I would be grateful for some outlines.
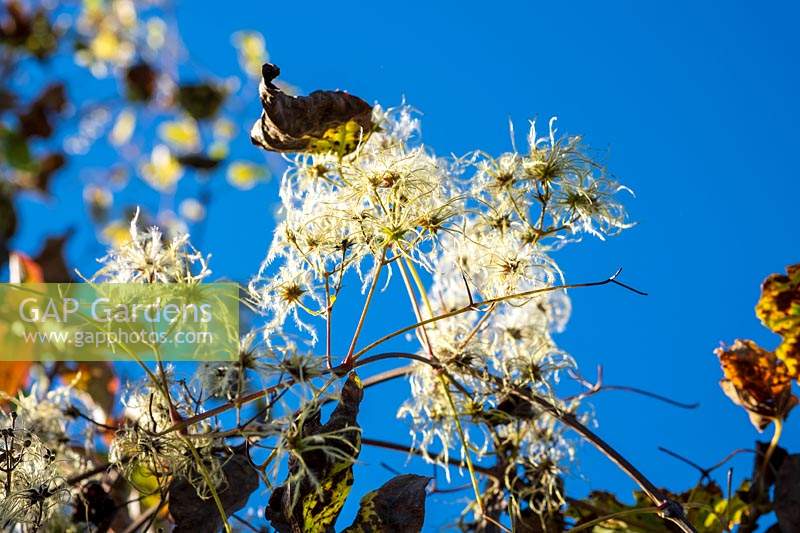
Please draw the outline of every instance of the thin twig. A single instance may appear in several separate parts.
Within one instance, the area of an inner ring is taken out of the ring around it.
[[[401,367],[391,369],[369,377],[362,380],[362,383],[365,388],[380,384],[402,377],[406,376],[412,373],[414,369],[413,364]]]
[[[698,471],[701,476],[700,481],[702,481],[710,478],[712,472],[726,463],[737,454],[744,453],[756,453],[755,450],[749,449],[737,449],[729,453],[721,460],[709,467],[703,467],[688,458],[662,446],[658,446],[658,450],[690,466]]]
[[[609,514],[578,525],[568,530],[570,532],[574,532],[592,529],[594,526],[599,525],[607,521],[624,516],[642,514],[656,514],[660,513],[659,507],[642,507],[624,510]]]
[[[113,468],[113,464],[102,464],[92,469],[77,475],[67,478],[66,483],[68,485],[75,485],[96,475],[101,474],[107,471],[111,468]],[[123,461],[127,461],[126,457]]]
[[[630,392],[655,399],[674,406],[685,409],[695,409],[699,407],[701,403],[697,402],[688,403],[677,401],[665,396],[632,386],[620,385],[604,385],[599,389],[602,391],[613,390]]]
[[[686,533],[696,533],[695,529],[687,519],[681,505],[665,497],[661,491],[640,471],[614,448],[578,420],[573,413],[565,412],[544,398],[534,394],[511,390],[512,394],[535,403],[547,412],[576,432],[600,451],[640,486],[650,499],[660,508],[662,517],[673,522]]]
[[[326,273],[325,278],[326,309],[325,317],[326,327],[326,351],[325,355],[326,365],[328,369],[332,368],[331,348],[332,338],[332,305],[330,299],[330,286],[329,277]]]
[[[761,466],[758,473],[759,481],[759,492],[763,492],[765,486],[766,474],[773,452],[777,448],[782,432],[783,426],[783,422],[781,418],[775,418],[773,421],[774,431],[773,436],[765,453],[764,454]]]
[[[689,459],[679,454],[664,447],[659,446],[658,450],[680,461],[681,461],[699,471],[701,475],[701,480],[707,478],[711,474],[711,469],[707,469],[702,467],[696,463]]]
[[[727,490],[725,512],[724,531],[730,531],[729,513],[731,500],[732,486],[733,468],[729,468],[727,472]]]
[[[385,264],[386,248],[384,248],[376,266],[375,270],[356,328],[352,338],[348,352],[343,362],[344,367],[352,363],[357,342],[365,321],[366,316],[379,279],[380,275]]]
[[[616,281],[616,277],[621,273],[621,268],[610,277],[601,281],[572,284],[564,284],[541,288],[484,300],[429,318],[387,334],[354,353],[351,359],[353,361],[388,340],[425,325],[473,311],[482,306],[528,297],[560,290],[601,286],[609,284],[617,284],[637,294],[644,294],[644,293]]]
[[[575,370],[571,369],[568,370],[569,375],[581,385],[587,389],[585,392],[565,398],[565,401],[584,398],[598,393],[603,391],[614,390],[634,393],[658,400],[677,407],[687,409],[696,409],[700,404],[696,402],[690,403],[680,402],[660,394],[636,387],[624,385],[607,385],[603,383],[603,369],[602,365],[597,365],[597,380],[593,384]]]
[[[157,505],[154,505],[138,516],[122,533],[135,533],[139,531],[141,527],[145,524],[159,512],[166,502],[165,500],[161,500]]]
[[[261,533],[266,530],[262,529],[258,529],[250,523],[242,518],[234,514],[230,516],[232,518],[239,522],[243,525],[256,533]]]
[[[440,461],[445,461],[443,454],[428,454],[414,447],[378,439],[366,438],[362,438],[362,444],[375,447],[398,451],[428,459],[435,462]],[[497,479],[497,474],[490,468],[475,464],[473,464],[475,471],[484,475]],[[446,462],[454,466],[463,467],[463,462],[457,459],[447,457]]]

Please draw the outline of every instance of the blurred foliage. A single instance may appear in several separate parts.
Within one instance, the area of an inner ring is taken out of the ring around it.
[[[239,114],[257,95],[257,83],[268,55],[264,38],[255,31],[240,31],[231,36],[231,58],[242,67],[238,76],[219,77],[198,66],[183,43],[169,1],[141,2],[130,0],[87,0],[80,2],[27,2],[4,0],[0,14],[0,268],[6,265],[17,226],[16,205],[20,195],[36,198],[50,198],[54,181],[70,175],[69,189],[81,183],[87,211],[97,226],[97,237],[104,242],[117,242],[107,237],[142,199],[126,192],[132,180],[139,180],[155,190],[151,204],[159,208],[148,217],[170,232],[185,231],[190,225],[202,223],[211,201],[209,182],[217,175],[226,176],[233,187],[247,190],[270,176],[268,159],[229,161],[231,147],[241,136]],[[188,217],[180,207],[178,198],[200,204]],[[115,163],[103,168],[92,167],[92,161],[107,159],[110,151]]]

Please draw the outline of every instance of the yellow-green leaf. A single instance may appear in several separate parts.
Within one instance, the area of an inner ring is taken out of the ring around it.
[[[291,457],[289,463],[289,475],[286,483],[273,491],[266,509],[266,516],[277,531],[302,531],[306,533],[324,533],[331,530],[349,494],[353,481],[352,469],[361,447],[360,430],[356,420],[360,403],[363,397],[363,386],[356,373],[351,373],[343,386],[338,404],[325,424],[320,423],[320,412],[318,407],[307,416],[297,439],[314,441],[314,445],[303,451],[301,445],[294,451],[300,457]],[[331,452],[322,452],[327,447]]]
[[[263,166],[245,161],[236,161],[229,164],[227,175],[228,182],[233,186],[241,190],[247,190],[251,189],[258,183],[267,179],[269,175],[267,169]]]
[[[254,31],[238,31],[233,36],[233,41],[238,52],[240,65],[247,75],[254,78],[258,78],[261,74],[261,65],[268,60],[268,54],[266,48],[265,39],[261,33]]]
[[[159,137],[166,142],[172,147],[184,152],[189,152],[197,150],[200,144],[200,134],[195,120],[191,118],[184,118],[186,119],[164,122],[159,127]]]

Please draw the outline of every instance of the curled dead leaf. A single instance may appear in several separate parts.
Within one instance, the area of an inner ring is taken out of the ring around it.
[[[280,73],[280,68],[267,62],[262,67],[262,80],[260,86],[260,95],[263,111],[260,119],[256,121],[251,131],[251,139],[253,143],[269,151],[282,152],[332,152],[343,155],[354,150],[360,140],[368,135],[373,130],[372,107],[361,98],[342,91],[315,91],[307,96],[289,96],[272,82]]]

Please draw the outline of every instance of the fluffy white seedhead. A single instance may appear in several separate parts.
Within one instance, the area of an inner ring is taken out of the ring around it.
[[[528,492],[522,495],[533,509],[561,505],[559,475],[573,449],[557,422],[534,405],[512,400],[514,390],[540,395],[561,408],[575,410],[577,402],[565,405],[556,398],[559,376],[575,367],[575,361],[557,346],[552,335],[563,330],[571,312],[562,274],[551,252],[588,234],[603,238],[631,226],[616,193],[629,190],[610,179],[577,137],[559,137],[552,119],[546,135],[539,137],[532,121],[524,152],[514,149],[496,157],[477,151],[460,158],[440,158],[420,142],[420,120],[410,107],[404,105],[393,109],[373,108],[374,131],[364,132],[356,149],[346,155],[305,153],[292,158],[280,184],[281,218],[261,270],[249,283],[251,299],[264,315],[269,336],[291,324],[314,342],[318,327],[338,303],[348,275],[358,275],[365,290],[378,271],[399,269],[410,294],[426,293],[413,304],[422,319],[448,315],[414,331],[420,343],[419,356],[436,360],[455,381],[443,381],[441,372],[418,363],[410,377],[411,394],[397,415],[409,421],[415,447],[431,460],[447,466],[452,452],[465,444],[479,455],[506,445],[511,449],[507,478],[525,475]]]
[[[3,458],[3,484],[2,488],[3,496],[0,500],[0,520],[5,524],[23,524],[32,530],[36,530],[45,525],[53,514],[64,511],[69,501],[69,493],[56,451],[50,448],[32,431],[28,428],[23,417],[15,412],[1,415],[0,421],[2,436],[0,440],[0,454]]]
[[[188,234],[180,234],[170,239],[165,238],[160,229],[154,226],[141,232],[138,226],[139,212],[138,208],[130,223],[129,240],[120,246],[112,248],[99,262],[102,266],[91,279],[95,281],[118,283],[198,283],[211,274],[207,264],[208,259],[191,246]]]

